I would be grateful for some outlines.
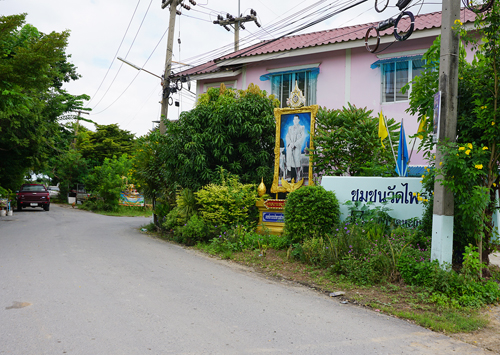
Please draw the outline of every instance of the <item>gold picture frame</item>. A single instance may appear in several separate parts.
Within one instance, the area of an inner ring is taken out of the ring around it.
[[[301,186],[313,185],[312,157],[307,151],[313,147],[313,140],[315,129],[315,121],[319,106],[317,105],[312,105],[299,108],[275,108],[274,112],[276,123],[275,165],[273,183],[271,187],[271,193],[286,192],[290,192],[295,190]]]

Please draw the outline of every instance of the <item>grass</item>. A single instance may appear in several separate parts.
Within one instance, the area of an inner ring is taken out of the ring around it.
[[[117,210],[112,211],[92,210],[92,212],[99,214],[108,216],[131,217],[152,217],[152,209],[149,207],[122,206],[118,206]],[[78,205],[78,208],[83,209],[87,209],[81,205]]]
[[[408,320],[429,329],[447,334],[472,332],[485,327],[488,323],[488,319],[482,314],[481,310],[445,308],[429,302],[429,295],[425,289],[419,287],[388,283],[372,286],[361,286],[353,284],[344,276],[329,273],[325,270],[306,265],[296,261],[287,259],[286,251],[268,250],[266,257],[259,256],[255,251],[245,251],[238,253],[232,253],[231,258],[235,262],[249,266],[269,277],[293,281],[310,287],[326,294],[337,291],[343,291],[347,293],[338,300],[346,301],[369,308],[400,318]],[[225,254],[223,258],[229,258]]]
[[[247,250],[240,252],[233,252],[227,251],[217,255],[209,245],[200,243],[193,248],[222,259],[229,259],[237,263],[248,266],[270,278],[278,280],[287,280],[307,286],[327,295],[337,291],[344,291],[345,295],[331,299],[335,301],[348,301],[352,304],[372,309],[378,312],[410,321],[423,327],[450,335],[460,333],[469,333],[473,334],[478,330],[487,328],[489,321],[485,313],[489,307],[483,309],[455,308],[440,306],[430,301],[430,294],[425,288],[414,286],[409,286],[403,283],[383,283],[372,286],[361,286],[354,283],[345,276],[329,272],[325,269],[305,264],[290,257],[286,250],[267,249],[265,256],[258,250]],[[171,241],[172,235],[160,233],[155,233],[159,238]],[[500,270],[497,266],[490,269],[494,275],[500,276]]]

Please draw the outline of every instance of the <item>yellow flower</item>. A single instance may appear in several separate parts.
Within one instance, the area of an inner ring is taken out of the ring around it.
[[[469,149],[472,149],[473,147],[471,143],[468,143],[467,145]]]
[[[436,159],[436,155],[433,155],[433,159]]]
[[[496,187],[496,183],[493,183],[493,187]]]
[[[480,170],[484,167],[483,166],[482,164],[479,164],[475,165],[475,169],[476,168]]]
[[[463,24],[460,19],[456,19],[454,22],[454,24],[463,25]]]
[[[465,150],[465,147],[459,147],[459,151]]]
[[[488,146],[487,148],[486,146],[481,149],[483,150],[488,150]]]
[[[441,167],[442,163],[442,162],[440,162],[439,164]]]
[[[459,156],[458,152],[456,155],[457,156]]]
[[[418,194],[414,193],[413,192],[413,196],[416,196]]]
[[[493,125],[495,125],[495,122],[490,123]]]
[[[470,153],[470,150],[466,150],[465,153],[467,155],[471,154]]]
[[[425,177],[425,175],[422,175],[422,179],[426,178]]]

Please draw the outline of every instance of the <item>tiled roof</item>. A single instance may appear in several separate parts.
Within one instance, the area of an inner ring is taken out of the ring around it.
[[[197,75],[221,71],[220,67],[215,64],[228,59],[247,57],[313,47],[343,42],[358,40],[364,40],[367,29],[371,26],[377,26],[378,22],[363,24],[333,29],[280,38],[276,40],[267,40],[229,54],[204,64],[194,67],[182,72],[181,74]],[[414,32],[436,28],[439,28],[441,24],[441,11],[416,16],[414,23]],[[465,23],[474,21],[475,15],[472,11],[462,8],[460,17],[462,22]],[[410,25],[410,18],[406,16],[399,21],[398,28],[403,29],[407,29]],[[393,31],[393,27],[379,33],[382,36],[392,35]],[[374,36],[375,31],[371,31],[371,36]]]

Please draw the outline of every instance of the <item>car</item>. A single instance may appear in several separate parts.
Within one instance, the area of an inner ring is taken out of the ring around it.
[[[50,196],[49,192],[44,185],[40,184],[23,184],[20,189],[16,194],[17,210],[21,212],[22,208],[29,207],[35,208],[36,207],[42,207],[45,211],[49,211],[50,207]]]
[[[58,198],[60,193],[60,190],[58,186],[48,186],[47,189],[51,198]]]

